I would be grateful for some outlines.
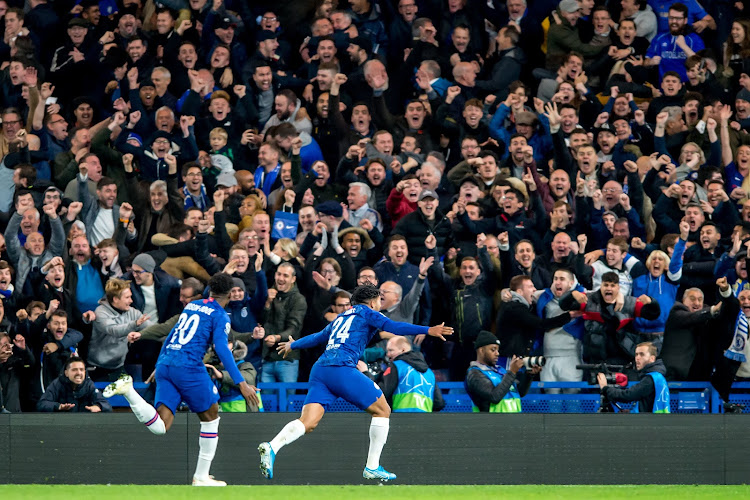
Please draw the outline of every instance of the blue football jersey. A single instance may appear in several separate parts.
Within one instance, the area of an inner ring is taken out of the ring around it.
[[[302,349],[323,343],[327,340],[326,349],[317,362],[322,365],[333,366],[355,366],[373,336],[381,330],[400,335],[411,335],[426,334],[429,328],[394,321],[364,305],[359,304],[342,313],[322,331],[295,341],[291,344],[293,349]]]
[[[178,320],[163,345],[157,364],[193,369],[205,370],[203,359],[209,346],[214,345],[216,352],[230,374],[233,380],[239,381],[243,380],[228,348],[228,334],[231,328],[228,314],[213,298],[196,300],[186,305]]]

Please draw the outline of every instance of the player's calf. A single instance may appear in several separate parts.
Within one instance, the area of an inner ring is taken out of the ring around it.
[[[167,429],[164,422],[155,408],[144,400],[133,387],[133,381],[131,375],[123,374],[120,378],[106,387],[103,391],[103,395],[108,398],[118,395],[123,395],[130,405],[133,412],[139,422],[144,423],[149,431],[157,435],[164,435]]]

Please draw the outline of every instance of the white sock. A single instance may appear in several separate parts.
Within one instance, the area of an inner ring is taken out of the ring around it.
[[[208,479],[210,467],[218,444],[218,430],[220,418],[207,422],[200,422],[201,429],[199,441],[199,454],[198,461],[194,477],[201,479]]]
[[[366,467],[370,469],[377,469],[380,465],[379,463],[382,450],[387,441],[389,430],[389,418],[379,417],[373,417],[371,423],[369,431],[370,442]]]
[[[298,418],[288,423],[270,442],[271,447],[276,454],[282,447],[295,441],[305,434],[305,426]]]
[[[147,403],[132,386],[124,396],[129,403],[134,414],[139,421],[145,424],[148,430],[157,435],[164,435],[166,432],[165,424],[153,406]]]

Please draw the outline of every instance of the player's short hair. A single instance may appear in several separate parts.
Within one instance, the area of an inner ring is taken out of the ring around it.
[[[211,277],[208,283],[209,288],[212,296],[221,296],[228,295],[231,290],[234,286],[232,277],[224,272],[218,273]]]
[[[380,293],[379,288],[373,285],[365,284],[367,285],[362,285],[355,288],[352,294],[351,300],[353,305],[360,304],[365,304],[379,297],[380,297]]]

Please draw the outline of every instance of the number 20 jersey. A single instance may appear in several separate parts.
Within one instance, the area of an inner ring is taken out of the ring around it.
[[[213,344],[220,344],[227,345],[227,336],[230,330],[230,320],[225,310],[212,299],[199,299],[186,305],[176,324],[164,342],[157,364],[178,367],[184,367],[204,370],[203,358],[209,346]]]

